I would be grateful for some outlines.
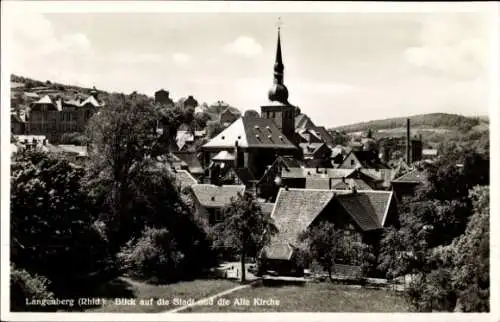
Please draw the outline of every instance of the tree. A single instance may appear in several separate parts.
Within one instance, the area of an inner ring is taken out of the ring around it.
[[[370,268],[371,264],[374,260],[371,247],[361,242],[355,240],[352,235],[346,235],[344,231],[336,227],[333,223],[327,221],[323,221],[318,224],[311,226],[304,232],[300,236],[300,240],[307,242],[310,256],[317,261],[328,274],[331,281],[333,281],[333,273],[336,262],[343,262],[352,265],[360,266],[365,274]]]
[[[241,280],[243,284],[246,279],[246,271],[245,264],[246,256],[252,254],[256,255],[259,250],[270,242],[271,236],[277,233],[277,229],[274,224],[269,214],[264,214],[260,206],[252,195],[248,193],[244,193],[230,203],[223,211],[223,221],[217,224],[213,227],[214,245],[217,248],[227,248],[236,251],[240,257],[242,275]]]
[[[194,116],[194,123],[197,129],[202,129],[206,127],[207,123],[207,122],[211,120],[211,116],[207,112],[204,112],[200,113],[196,113]]]
[[[35,150],[18,153],[14,157],[12,166],[11,187],[11,261],[18,267],[32,274],[44,276],[51,281],[50,290],[60,296],[65,295],[69,296],[83,292],[88,286],[107,278],[107,272],[110,265],[106,241],[96,228],[95,223],[96,216],[89,209],[86,196],[81,188],[81,180],[84,173],[83,169],[74,167],[64,159]]]
[[[207,135],[210,139],[214,137],[223,131],[225,128],[220,122],[216,121],[210,121],[208,122],[207,123]]]
[[[101,209],[102,219],[107,228],[107,233],[112,243],[111,248],[114,254],[118,251],[121,244],[125,242],[130,238],[127,227],[130,223],[130,219],[127,215],[127,204],[133,192],[130,188],[132,179],[147,165],[147,161],[151,156],[152,148],[157,139],[152,130],[157,119],[157,114],[153,107],[150,99],[139,95],[126,96],[122,94],[111,94],[107,106],[89,120],[87,135],[91,143],[91,148],[89,152],[91,166],[88,175],[88,181],[103,192]]]
[[[470,195],[474,205],[474,212],[467,226],[466,233],[455,240],[450,247],[454,255],[453,257],[452,282],[453,286],[456,291],[461,310],[467,312],[485,312],[489,311],[489,237],[489,215],[490,211],[489,202],[489,188],[486,186],[481,187],[477,186],[471,191]]]

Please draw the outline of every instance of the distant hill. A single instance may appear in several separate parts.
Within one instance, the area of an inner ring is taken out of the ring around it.
[[[488,129],[489,121],[487,116],[469,117],[455,114],[437,113],[409,116],[412,130],[419,129],[424,131],[439,132],[455,131],[466,132],[476,129],[481,130]],[[382,133],[397,133],[405,131],[407,117],[399,117],[397,118],[390,118],[358,123],[336,127],[329,130],[349,133],[360,132],[366,132],[370,129]]]

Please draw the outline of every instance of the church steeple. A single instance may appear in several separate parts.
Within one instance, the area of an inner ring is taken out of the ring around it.
[[[268,96],[269,100],[279,102],[284,104],[288,104],[288,91],[286,87],[283,83],[284,73],[284,66],[282,60],[282,56],[280,34],[280,28],[278,25],[278,33],[277,44],[276,57],[274,67],[274,76],[273,85],[269,91]]]

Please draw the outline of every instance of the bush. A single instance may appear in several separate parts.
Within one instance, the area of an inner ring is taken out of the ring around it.
[[[11,263],[11,292],[10,299],[11,311],[27,311],[28,309],[26,302],[31,299],[49,299],[53,298],[53,293],[48,291],[48,286],[51,282],[45,277],[34,274],[34,275],[23,269],[18,269],[13,265]],[[29,311],[44,309],[42,306],[29,306]]]
[[[117,255],[118,262],[122,270],[131,277],[142,279],[149,279],[153,278],[165,282],[179,279],[182,275],[182,269],[184,262],[184,253],[177,249],[177,245],[174,239],[167,229],[147,228],[143,231],[142,236],[136,240],[130,240]]]

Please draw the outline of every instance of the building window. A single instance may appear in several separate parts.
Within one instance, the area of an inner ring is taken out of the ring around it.
[[[275,118],[276,116],[276,112],[272,112],[272,118]]]
[[[355,164],[355,160],[351,160],[351,166],[354,166]]]

